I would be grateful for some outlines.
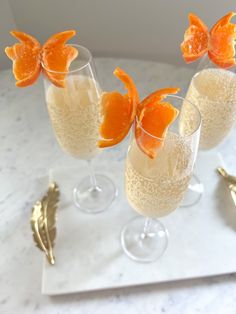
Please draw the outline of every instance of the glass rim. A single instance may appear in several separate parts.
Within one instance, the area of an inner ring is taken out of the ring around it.
[[[71,43],[73,44],[67,44],[74,47],[79,49],[85,50],[88,55],[88,61],[86,61],[86,63],[79,67],[78,67],[75,69],[64,72],[52,70],[48,69],[42,61],[41,62],[42,67],[48,72],[50,73],[59,74],[69,74],[77,72],[83,69],[89,65],[91,63],[92,59],[92,55],[89,49],[81,45],[75,44]],[[74,59],[73,61],[75,61]],[[79,57],[79,54],[78,55]]]
[[[187,135],[181,135],[181,138],[186,139],[184,138],[188,138],[192,136],[197,132],[198,132],[200,128],[202,123],[202,119],[201,114],[199,110],[196,105],[195,105],[187,99],[183,97],[176,95],[169,94],[164,98],[170,97],[178,99],[185,101],[186,101],[195,109],[198,114],[199,118],[199,122],[195,130],[189,134]],[[145,130],[142,125],[138,120],[138,116],[136,114],[135,120],[140,129],[146,134],[152,138],[157,140],[162,141],[165,139],[165,135],[164,137],[158,137],[152,134]]]
[[[194,79],[196,79],[202,71],[209,70],[209,69],[211,70],[226,71],[232,74],[229,75],[235,76],[235,83],[236,81],[236,74],[232,71],[226,70],[228,69],[218,68],[204,68],[196,72],[193,76],[189,85],[189,87],[192,83],[195,90],[196,90],[198,94],[202,95],[203,97],[208,99],[211,102],[213,102],[217,104],[222,104],[223,101],[225,104],[234,102],[236,101],[236,97],[229,100],[213,100],[211,99],[206,95],[202,93],[200,93],[198,88],[197,88],[195,83],[193,83]]]

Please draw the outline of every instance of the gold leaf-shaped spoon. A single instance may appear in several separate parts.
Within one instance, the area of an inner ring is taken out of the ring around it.
[[[235,205],[236,207],[236,184],[230,184],[229,186],[232,198]]]
[[[31,226],[33,233],[33,237],[37,247],[43,251],[44,251],[50,264],[55,264],[55,259],[53,253],[53,247],[55,242],[56,234],[56,212],[59,200],[59,189],[56,183],[52,183],[49,187],[47,194],[43,197],[41,201],[36,202],[36,203],[32,209],[31,222]]]
[[[224,168],[220,167],[218,167],[217,170],[220,175],[229,183],[229,187],[233,201],[236,207],[236,176],[233,176],[228,173]]]
[[[225,178],[228,182],[232,184],[236,184],[236,176],[233,176],[228,173],[224,168],[220,167],[218,167],[217,170],[219,174]]]

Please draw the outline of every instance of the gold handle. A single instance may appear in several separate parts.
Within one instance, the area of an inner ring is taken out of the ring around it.
[[[231,191],[231,195],[235,205],[236,207],[236,185],[231,184],[229,187]]]
[[[236,176],[233,176],[229,174],[228,173],[224,168],[220,167],[217,168],[218,173],[226,179],[229,183],[236,184]]]

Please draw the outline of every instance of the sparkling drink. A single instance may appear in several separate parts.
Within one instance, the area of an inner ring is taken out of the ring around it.
[[[88,77],[80,75],[73,75],[67,80],[65,88],[59,88],[54,85],[49,86],[46,95],[46,100],[51,121],[56,137],[60,145],[66,152],[75,157],[83,159],[92,159],[98,152],[97,144],[99,137],[99,125],[100,115],[99,94],[97,88],[98,84],[96,84]]]
[[[192,173],[192,169],[191,150],[182,138],[175,133],[169,132],[165,140],[164,146],[155,159],[151,159],[140,150],[137,145],[135,139],[131,143],[126,162],[125,182],[127,198],[132,207],[140,214],[152,218],[164,216],[176,209],[180,203],[188,186]]]
[[[208,68],[197,73],[193,78],[189,87],[186,97],[189,101],[196,105],[200,111],[202,116],[202,126],[200,142],[200,149],[209,149],[213,148],[221,142],[229,132],[233,126],[236,120],[236,75],[230,71],[222,69]],[[191,119],[191,113],[189,113],[189,119]]]

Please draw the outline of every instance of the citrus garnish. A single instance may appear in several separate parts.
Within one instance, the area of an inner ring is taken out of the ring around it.
[[[235,47],[234,49],[236,38],[236,25],[230,22],[235,13],[234,12],[230,12],[218,21],[209,32],[207,26],[202,22],[200,18],[193,14],[189,14],[189,21],[190,25],[186,31],[184,35],[184,40],[181,45],[181,48],[183,55],[184,60],[188,63],[192,62],[198,59],[207,53],[211,61],[220,67],[224,68],[228,68],[233,66],[236,64],[235,59]]]
[[[44,70],[50,81],[55,85],[59,87],[64,87],[66,73],[69,69],[71,62],[77,57],[78,53],[77,49],[70,45],[65,44],[68,40],[75,36],[76,32],[73,30],[69,30],[55,34],[48,39],[43,46],[42,53],[42,61],[44,66]],[[51,72],[51,71],[62,72],[61,74]],[[45,70],[45,68],[51,70],[49,71]]]
[[[129,94],[123,95],[116,91],[103,93],[101,100],[101,111],[103,118],[103,120],[100,126],[100,134],[102,138],[98,143],[99,148],[109,147],[113,146],[121,142],[127,135],[136,117],[135,128],[135,137],[138,145],[141,150],[152,159],[156,157],[158,148],[162,146],[166,132],[170,124],[174,121],[178,114],[178,110],[167,102],[162,101],[168,94],[176,94],[179,90],[179,88],[166,88],[158,90],[149,95],[140,103],[137,89],[132,79],[124,71],[117,67],[113,73],[125,84]]]
[[[14,37],[18,39],[20,43],[16,43],[11,47],[6,47],[5,51],[7,55],[13,62],[13,73],[17,82],[16,81],[16,86],[21,87],[25,87],[34,83],[39,76],[42,69],[42,62],[44,66],[44,71],[52,83],[59,87],[64,87],[65,83],[65,76],[72,61],[77,57],[78,53],[77,49],[65,43],[77,33],[73,30],[58,33],[50,37],[42,47],[39,42],[39,41],[32,36],[23,32],[13,31],[11,33]],[[64,72],[64,74],[59,74],[51,72],[52,71]]]
[[[142,100],[142,101],[143,102],[139,103],[138,108],[139,114],[143,108],[153,103],[157,103],[163,100],[167,95],[172,94],[176,94],[181,89],[177,88],[173,88],[172,87],[168,88],[163,88],[155,91]]]
[[[134,83],[131,77],[120,68],[115,68],[114,75],[120,79],[124,84],[128,92],[125,96],[116,91],[103,93],[101,100],[101,111],[103,118],[102,124],[100,126],[100,134],[102,138],[98,143],[98,146],[101,148],[113,146],[121,142],[126,136],[129,132],[131,126],[134,120],[136,113],[137,106],[139,102],[139,97],[138,92]]]
[[[40,57],[41,46],[39,42],[33,37],[25,33],[16,31],[12,31],[11,35],[18,39],[21,42],[15,44],[11,47],[6,47],[5,51],[7,55],[13,62],[13,73],[17,81],[16,86],[20,87],[24,87],[33,84],[37,79],[39,75],[41,70]]]
[[[184,35],[184,40],[181,45],[181,48],[183,55],[184,60],[188,63],[196,60],[205,54],[208,50],[208,37],[209,35],[207,26],[195,15],[191,13],[189,15],[189,21],[190,25],[188,29],[186,31]]]
[[[135,126],[135,135],[136,141],[140,149],[148,156],[153,159],[157,156],[158,150],[163,144],[166,133],[170,124],[173,123],[178,114],[178,110],[168,102],[161,101],[169,94],[176,94],[179,90],[179,88],[166,88],[164,89],[158,90],[148,96],[140,103],[138,111],[137,120]]]
[[[214,63],[223,68],[233,67],[236,63],[235,60],[235,55],[236,33],[236,25],[231,23],[231,19],[236,13],[231,12],[222,18],[215,24],[210,32],[209,48],[208,54],[210,58]]]

